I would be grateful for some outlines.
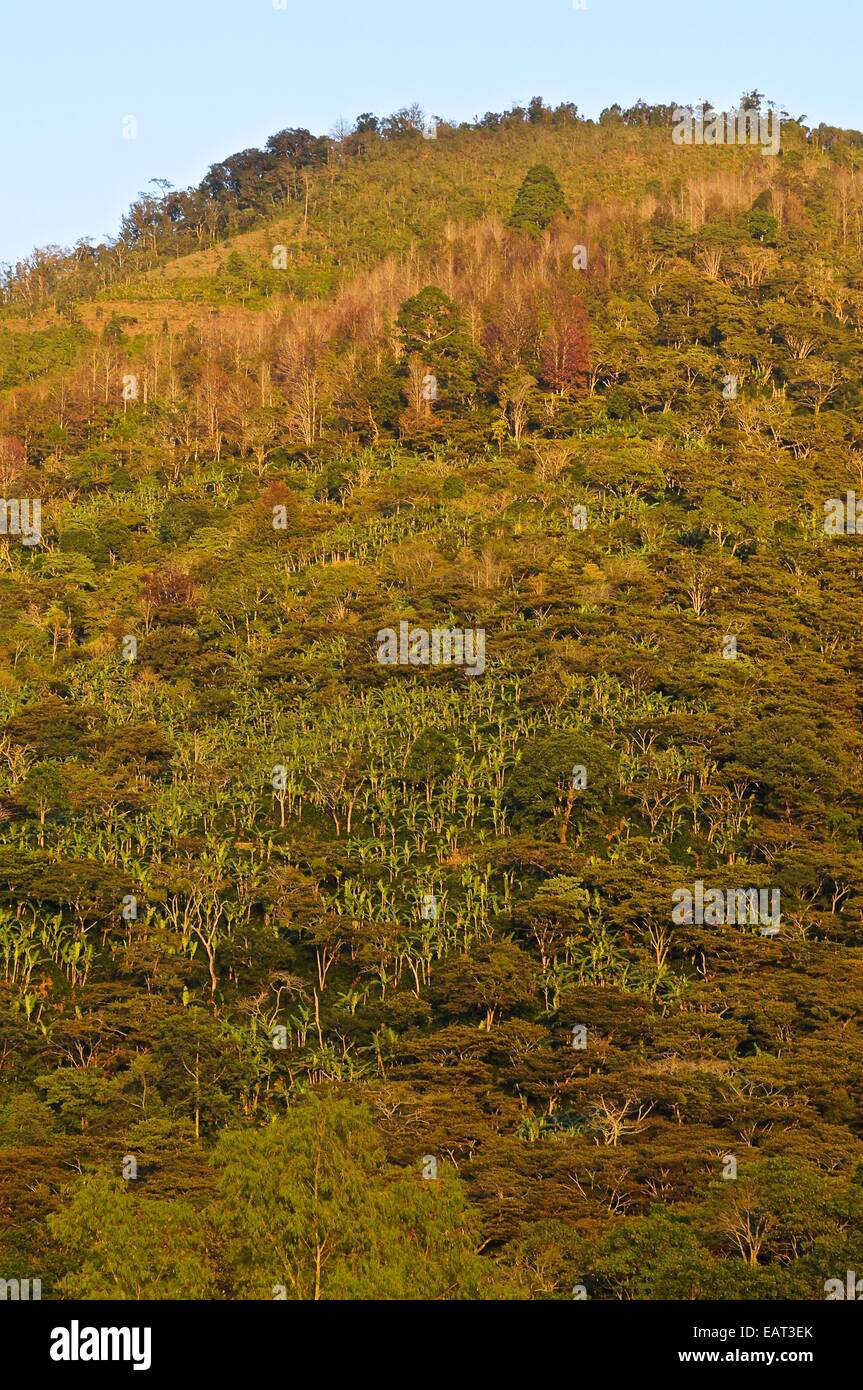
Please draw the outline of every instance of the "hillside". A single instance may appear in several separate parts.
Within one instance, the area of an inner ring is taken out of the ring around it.
[[[0,339],[0,1278],[42,1278],[43,1298],[824,1299],[827,1281],[863,1266],[861,563],[854,520],[863,478],[863,135],[783,120],[781,152],[674,144],[671,105],[607,110],[597,122],[535,103],[424,137],[422,112],[364,118],[331,140],[289,130],[212,168],[198,190],[160,190],[132,208],[114,244],[43,250],[3,275]]]

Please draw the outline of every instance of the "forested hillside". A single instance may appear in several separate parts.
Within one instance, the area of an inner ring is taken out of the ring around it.
[[[41,1279],[43,1298],[821,1299],[863,1261],[861,564],[855,493],[863,487],[863,135],[783,118],[781,151],[673,143],[673,106],[610,108],[595,122],[540,101],[458,127],[411,109],[321,138],[293,129],[227,159],[185,193],[156,180],[109,245],[39,250],[0,279],[0,1279]]]

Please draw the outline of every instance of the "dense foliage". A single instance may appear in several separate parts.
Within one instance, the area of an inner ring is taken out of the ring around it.
[[[420,111],[361,120],[331,140],[291,130],[212,169],[199,189],[136,204],[114,245],[39,253],[7,275],[0,319],[0,478],[3,498],[40,501],[39,535],[0,534],[0,1278],[42,1278],[45,1297],[530,1298],[824,1298],[825,1281],[863,1267],[861,711],[859,540],[824,530],[825,505],[863,484],[863,191],[859,135],[785,121],[779,158],[752,148],[679,148],[670,140],[671,107],[612,108],[596,123],[536,103],[426,138]],[[378,634],[401,625],[485,633],[485,668],[380,663]],[[781,925],[673,919],[674,894],[702,882],[708,889],[780,891]]]

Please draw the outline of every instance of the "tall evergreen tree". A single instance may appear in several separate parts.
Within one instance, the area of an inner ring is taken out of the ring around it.
[[[509,221],[511,227],[537,235],[546,228],[557,214],[570,212],[562,189],[553,171],[547,165],[541,164],[529,169],[518,191]]]

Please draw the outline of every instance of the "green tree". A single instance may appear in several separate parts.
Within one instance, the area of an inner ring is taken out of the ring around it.
[[[464,401],[475,389],[475,379],[480,357],[470,340],[457,307],[450,298],[435,286],[426,286],[423,290],[403,303],[398,314],[396,323],[405,359],[418,358],[423,368],[437,378],[437,389],[455,402]]]
[[[79,1299],[144,1300],[203,1299],[214,1295],[214,1275],[210,1261],[203,1218],[190,1203],[148,1198],[135,1192],[135,1185],[103,1170],[80,1179],[63,1210],[48,1218],[48,1231],[65,1256],[68,1271],[60,1282],[59,1290],[64,1298]]]
[[[463,1299],[495,1296],[491,1266],[476,1253],[480,1241],[477,1215],[467,1206],[458,1179],[441,1162],[437,1179],[425,1181],[418,1166],[408,1172],[387,1162],[379,1136],[366,1109],[344,1100],[314,1095],[262,1129],[223,1132],[213,1157],[220,1175],[216,1220],[223,1239],[224,1257],[237,1295],[246,1298],[272,1298],[280,1288],[290,1300],[345,1299]]]
[[[511,227],[537,235],[547,227],[558,213],[566,214],[571,211],[555,174],[547,165],[539,164],[529,169],[517,193],[509,223]]]

